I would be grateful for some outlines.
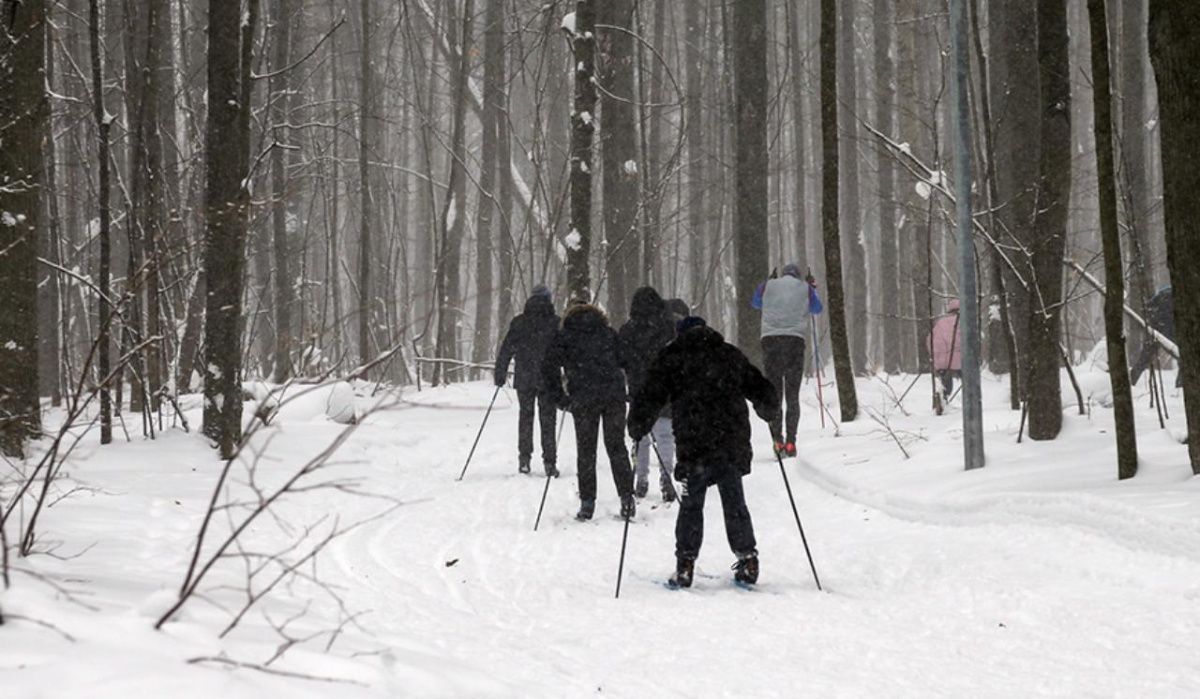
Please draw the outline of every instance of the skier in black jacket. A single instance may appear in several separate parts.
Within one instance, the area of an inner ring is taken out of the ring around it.
[[[728,541],[737,558],[734,577],[741,583],[754,584],[758,576],[758,560],[752,523],[744,496],[742,477],[750,472],[752,455],[750,422],[746,401],[751,401],[758,416],[767,422],[778,416],[780,400],[772,385],[744,355],[698,317],[688,317],[679,323],[679,337],[660,353],[651,366],[645,384],[635,396],[629,415],[629,434],[636,440],[646,435],[665,403],[671,403],[678,456],[675,478],[685,483],[676,525],[676,570],[669,581],[673,586],[690,587],[703,536],[703,510],[707,487],[717,485],[721,498]]]
[[[513,319],[500,347],[496,363],[494,380],[496,386],[503,386],[506,381],[510,362],[515,358],[515,373],[514,384],[518,394],[519,412],[519,472],[529,474],[533,448],[533,424],[536,405],[540,426],[542,455],[546,476],[559,476],[556,466],[555,403],[553,395],[544,389],[542,369],[543,359],[558,330],[559,320],[551,299],[551,291],[539,284],[525,304],[524,312]]]
[[[621,517],[632,518],[635,513],[629,458],[624,442],[626,389],[624,377],[619,365],[617,334],[610,326],[604,313],[596,307],[585,303],[575,303],[565,313],[561,328],[547,353],[543,366],[544,385],[559,406],[572,412],[576,432],[578,460],[578,477],[581,506],[577,518],[582,521],[593,517],[596,494],[596,454],[599,428],[602,421],[604,439],[616,488],[621,500]],[[565,372],[567,392],[562,391],[562,376]]]
[[[635,395],[644,383],[650,366],[660,351],[675,338],[675,324],[661,296],[651,287],[643,287],[636,290],[631,300],[630,319],[620,329],[618,334],[621,367],[625,370],[630,395]],[[651,431],[654,441],[646,437],[635,445],[636,467],[634,493],[639,498],[647,496],[649,467],[652,455],[655,450],[662,459],[664,469],[672,469],[674,462],[674,442],[669,405],[664,407]],[[664,470],[660,478],[660,485],[664,501],[675,501],[676,493],[668,471]]]

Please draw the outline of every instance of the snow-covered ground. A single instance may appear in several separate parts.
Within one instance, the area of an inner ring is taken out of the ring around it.
[[[1064,435],[1057,442],[1015,444],[1019,415],[1006,409],[1005,385],[985,379],[988,468],[967,474],[961,470],[961,423],[955,406],[944,418],[931,415],[927,377],[896,407],[908,380],[860,382],[861,404],[888,425],[913,458],[905,459],[889,431],[866,415],[853,425],[820,428],[813,385],[805,386],[800,458],[787,467],[825,593],[816,591],[764,428],[756,426],[759,455],[745,485],[762,555],[761,585],[751,593],[732,586],[717,494],[708,505],[708,534],[692,591],[669,591],[661,583],[673,567],[673,506],[660,504],[654,487],[631,526],[621,599],[613,599],[622,531],[614,489],[602,455],[597,518],[577,524],[573,435],[567,424],[560,463],[565,477],[551,482],[540,531],[532,530],[545,479],[516,474],[514,393],[502,391],[465,480],[455,481],[493,390],[483,383],[404,393],[399,404],[369,416],[322,474],[377,498],[320,489],[287,497],[279,505],[281,519],[256,523],[245,544],[248,551],[276,551],[307,524],[364,521],[398,501],[397,509],[330,542],[304,579],[280,587],[224,639],[217,638],[237,601],[242,561],[225,560],[198,600],[160,632],[151,628],[178,590],[221,465],[199,437],[176,431],[100,449],[89,437],[69,466],[69,485],[84,486],[46,512],[39,527],[52,554],[17,560],[12,586],[0,598],[8,623],[0,629],[0,697],[515,696],[1200,696],[1195,644],[1200,637],[1200,479],[1192,478],[1181,444],[1182,402],[1173,395],[1168,430],[1160,430],[1143,394],[1138,403],[1142,474],[1118,484],[1104,374],[1085,370],[1081,376],[1091,415],[1079,417],[1067,382]],[[256,443],[266,446],[259,477],[278,482],[345,429],[326,419],[323,392],[289,404]],[[301,641],[265,668],[232,669],[231,661],[262,666],[282,645],[274,626]]]

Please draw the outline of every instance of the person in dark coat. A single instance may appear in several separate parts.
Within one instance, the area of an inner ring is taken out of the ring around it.
[[[1167,339],[1174,342],[1176,335],[1172,286],[1164,286],[1147,303],[1147,322]],[[1144,372],[1151,366],[1162,346],[1151,337],[1147,338],[1131,370],[1131,384],[1136,385]],[[1179,388],[1182,384],[1182,373],[1178,372],[1175,387]]]
[[[634,396],[644,383],[649,367],[660,351],[674,339],[676,329],[665,303],[656,290],[651,287],[643,287],[634,292],[631,303],[630,318],[618,331],[620,362],[626,374],[629,394]],[[676,500],[676,493],[669,474],[674,464],[674,440],[671,422],[670,406],[665,406],[651,430],[653,441],[646,437],[635,445],[636,467],[634,493],[639,498],[646,497],[649,488],[648,477],[651,458],[661,457],[663,470],[660,477],[660,487],[665,502]]]
[[[683,300],[679,298],[674,298],[666,301],[665,306],[673,321],[677,323],[692,314],[687,303]]]
[[[629,416],[629,435],[636,440],[646,436],[663,406],[671,403],[678,458],[674,477],[685,484],[676,525],[676,570],[670,579],[673,586],[690,587],[703,536],[703,511],[707,487],[716,485],[721,497],[728,542],[737,557],[735,579],[752,585],[758,579],[758,559],[752,522],[745,501],[741,478],[750,473],[752,456],[751,429],[746,401],[751,401],[758,416],[768,422],[779,416],[779,398],[773,386],[743,353],[695,316],[680,321],[678,337],[660,353],[650,367],[645,384],[634,397]]]
[[[503,386],[506,382],[510,362],[515,358],[515,372],[514,385],[517,391],[519,408],[518,448],[520,473],[529,473],[533,449],[533,426],[536,407],[540,425],[542,457],[546,475],[557,478],[555,419],[556,413],[554,396],[544,388],[542,364],[546,353],[558,330],[559,318],[555,311],[549,289],[539,284],[527,301],[523,313],[513,319],[501,344],[496,363],[494,381],[496,386]]]
[[[593,517],[596,494],[596,455],[599,431],[602,423],[604,439],[616,488],[621,500],[621,516],[628,519],[634,516],[635,508],[629,457],[624,441],[626,391],[625,380],[619,362],[617,335],[600,309],[587,303],[575,303],[565,312],[562,324],[543,361],[543,382],[558,406],[572,412],[577,440],[578,478],[581,507],[576,517],[583,522]],[[566,393],[562,387],[562,378],[565,373]]]

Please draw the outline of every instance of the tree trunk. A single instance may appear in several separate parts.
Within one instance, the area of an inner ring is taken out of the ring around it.
[[[43,267],[38,270],[38,300],[39,365],[38,370],[40,396],[50,396],[52,406],[59,407],[62,402],[62,329],[67,319],[62,311],[62,278],[57,270],[49,267]],[[57,144],[54,136],[56,123],[52,106],[47,106],[48,129],[51,137],[43,139],[44,155],[43,185],[46,196],[42,197],[47,224],[46,232],[39,244],[39,254],[54,264],[61,264],[61,235],[59,197],[61,191],[57,163]],[[46,84],[51,91],[57,89],[55,71],[55,52],[52,41],[47,35],[45,60]],[[47,33],[51,24],[45,25]]]
[[[360,219],[358,279],[358,343],[360,363],[366,365],[372,357],[371,346],[371,304],[372,284],[371,275],[372,257],[373,195],[370,176],[369,160],[375,152],[373,120],[378,118],[376,106],[377,102],[373,78],[371,36],[374,29],[371,18],[371,0],[360,0],[361,38],[359,71],[360,103],[359,135],[360,141],[359,153]]]
[[[900,373],[902,364],[900,336],[900,295],[899,264],[895,196],[895,167],[891,154],[880,149],[878,154],[879,232],[881,274],[881,299],[884,369],[887,374]],[[895,122],[894,67],[891,55],[893,38],[893,21],[892,0],[874,0],[875,73],[877,102],[877,128],[895,140]]]
[[[1063,262],[1065,251],[1071,171],[1071,140],[1068,26],[1065,0],[1041,0],[1037,8],[1038,46],[1041,117],[1037,213],[1035,219],[1036,236],[1031,245],[1029,275],[1037,300],[1030,304],[1027,401],[1030,439],[1047,440],[1056,438],[1062,427],[1062,404],[1060,384],[1062,353],[1060,345],[1063,292]]]
[[[101,444],[109,444],[112,440],[112,397],[107,378],[111,370],[111,353],[110,330],[116,311],[110,301],[111,252],[110,171],[111,157],[109,140],[111,120],[105,107],[104,92],[104,75],[100,36],[100,0],[89,0],[89,28],[93,113],[98,135],[98,233],[99,258],[97,272],[98,297],[97,302],[97,318],[96,361],[99,389]]]
[[[751,358],[761,358],[760,331],[757,314],[752,314],[749,305],[756,287],[765,276],[769,263],[768,214],[769,156],[767,142],[768,99],[766,13],[766,0],[743,0],[734,6],[733,28],[736,126],[734,251],[737,265],[735,296],[738,346]]]
[[[845,310],[848,321],[850,349],[854,375],[862,375],[868,371],[868,327],[866,254],[860,204],[857,76],[857,63],[854,20],[856,2],[840,2],[839,43],[841,54],[838,77],[838,98],[840,105],[841,137],[839,141],[841,186],[840,195],[840,224],[847,292]]]
[[[839,227],[839,166],[837,56],[837,6],[835,0],[821,0],[821,27],[820,34],[822,149],[822,221],[827,283],[827,302],[831,341],[842,419],[845,423],[855,420],[858,412],[857,397],[846,325],[846,314],[842,275],[841,238]]]
[[[33,0],[19,4],[3,3],[0,19],[0,184],[0,296],[0,383],[0,454],[18,459],[24,456],[26,442],[40,432],[40,408],[38,398],[37,246],[41,220],[44,131],[48,113],[44,73],[46,26],[45,0]]]
[[[222,458],[233,458],[241,435],[242,396],[240,383],[241,369],[242,295],[247,230],[244,210],[248,205],[243,184],[248,176],[248,146],[249,90],[244,81],[249,75],[247,44],[252,36],[257,16],[257,0],[250,0],[249,25],[242,28],[242,14],[236,3],[209,0],[208,55],[208,87],[209,101],[206,140],[207,177],[205,204],[206,223],[205,270],[207,285],[204,355],[204,433],[217,443]]]
[[[499,129],[507,127],[500,122],[502,94],[500,81],[504,73],[503,0],[488,0],[484,32],[484,67],[483,102],[481,114],[481,153],[476,228],[477,245],[476,268],[476,313],[473,349],[473,358],[476,363],[485,363],[491,356],[492,341],[493,257],[493,220],[496,210],[497,144]]]
[[[571,116],[572,128],[570,175],[570,230],[565,239],[568,289],[572,299],[591,301],[589,262],[591,232],[592,180],[594,117],[597,94],[593,77],[595,73],[595,17],[593,0],[577,0],[574,20],[575,24],[571,39],[575,62],[575,85],[574,108]]]
[[[1200,303],[1200,268],[1195,261],[1200,258],[1200,202],[1195,195],[1200,189],[1200,164],[1195,156],[1200,150],[1200,86],[1196,79],[1196,68],[1200,63],[1200,5],[1190,0],[1151,0],[1149,19],[1150,52],[1158,87],[1164,187],[1164,216],[1167,234],[1168,266],[1175,300],[1174,309],[1189,438],[1188,450],[1193,472],[1200,476]]]
[[[1104,0],[1088,0],[1095,121],[1094,135],[1096,144],[1101,231],[1106,273],[1104,311],[1110,382],[1112,387],[1118,463],[1118,478],[1132,478],[1137,473],[1137,454],[1136,431],[1124,335],[1124,282],[1117,214],[1117,192],[1115,178],[1112,106],[1108,27]]]
[[[705,178],[705,159],[710,157],[706,150],[704,126],[704,59],[703,51],[706,35],[703,17],[703,3],[688,2],[684,4],[684,18],[686,30],[683,35],[686,70],[686,93],[684,97],[684,116],[687,146],[687,199],[686,204],[688,251],[691,274],[691,301],[696,307],[692,310],[698,314],[706,313],[703,303],[707,266],[711,263],[705,251],[709,235],[707,228],[707,210],[712,194]]]
[[[272,185],[272,231],[275,328],[273,350],[274,382],[285,383],[292,375],[291,355],[294,333],[292,315],[295,299],[291,261],[291,245],[289,239],[289,180],[287,168],[290,140],[289,79],[285,69],[291,61],[292,28],[292,10],[291,0],[273,0],[272,5],[272,76],[270,80],[270,113],[274,141],[271,159]]]
[[[806,187],[807,183],[806,136],[809,123],[806,118],[804,106],[806,87],[804,77],[806,70],[800,27],[806,21],[801,3],[791,0],[787,9],[787,21],[791,87],[793,158],[792,221],[793,233],[792,238],[796,247],[798,264],[812,266],[807,254],[807,235],[806,226],[807,204]]]

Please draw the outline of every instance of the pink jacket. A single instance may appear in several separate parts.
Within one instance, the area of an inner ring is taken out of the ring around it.
[[[931,342],[930,343],[934,371],[949,370],[957,371],[961,369],[961,352],[962,342],[961,329],[959,325],[959,300],[951,300],[947,305],[947,314],[938,319],[933,326]]]

